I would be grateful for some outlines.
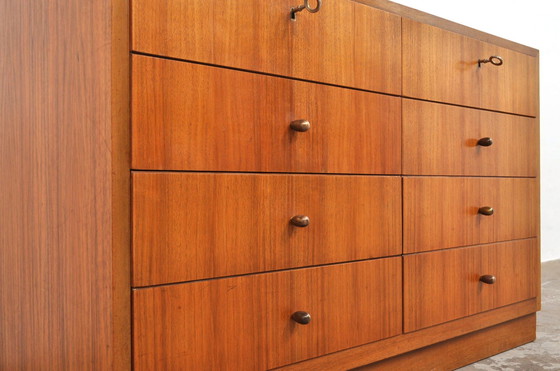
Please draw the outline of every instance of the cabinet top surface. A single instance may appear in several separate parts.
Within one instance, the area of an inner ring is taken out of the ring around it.
[[[450,31],[458,33],[469,37],[500,46],[535,57],[539,56],[539,50],[534,48],[511,41],[473,28],[412,8],[387,0],[353,0],[353,1],[377,8],[416,21],[434,26]]]

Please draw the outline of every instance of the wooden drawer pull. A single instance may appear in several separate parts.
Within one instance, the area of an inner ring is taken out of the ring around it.
[[[317,4],[315,8],[311,8],[309,4],[309,0],[304,0],[304,4],[296,7],[291,8],[291,19],[295,21],[296,19],[296,13],[301,11],[305,9],[309,11],[311,13],[315,13],[319,11],[321,7],[322,3],[322,0],[316,0]]]
[[[504,62],[502,57],[498,56],[492,56],[488,59],[480,59],[478,60],[478,64],[479,68],[483,63],[490,63],[496,66],[501,66],[503,63]]]
[[[493,142],[492,138],[488,137],[484,137],[484,138],[479,139],[477,143],[478,146],[488,147],[492,145],[493,143]]]
[[[299,324],[306,325],[310,323],[311,319],[311,317],[309,313],[304,311],[298,311],[294,313],[293,313],[291,317],[292,320]]]
[[[494,214],[494,210],[493,208],[488,206],[484,206],[484,207],[479,208],[478,213],[482,215],[489,216],[493,215]]]
[[[290,223],[295,226],[300,227],[306,227],[310,224],[310,220],[308,216],[302,215],[296,215],[290,219]]]
[[[487,284],[494,284],[496,281],[496,277],[492,275],[484,275],[480,277],[479,281],[484,283]]]
[[[290,123],[290,128],[295,131],[300,132],[304,132],[308,131],[311,127],[310,122],[306,120],[295,120]]]

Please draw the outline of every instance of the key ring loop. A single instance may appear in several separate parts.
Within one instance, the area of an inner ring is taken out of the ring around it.
[[[479,59],[478,62],[478,66],[480,67],[482,63],[490,63],[496,66],[501,66],[504,62],[502,57],[498,56],[492,56],[488,58],[490,59]]]
[[[304,5],[306,9],[307,10],[311,13],[315,13],[319,11],[321,7],[322,3],[322,0],[316,0],[317,2],[317,4],[315,8],[311,8],[309,4],[309,0],[304,0]]]
[[[315,13],[319,11],[321,8],[322,4],[322,0],[316,0],[316,7],[314,8],[310,6],[310,0],[304,0],[304,4],[296,7],[291,8],[291,19],[295,21],[296,19],[296,13],[301,11],[305,9],[306,10],[311,13]]]

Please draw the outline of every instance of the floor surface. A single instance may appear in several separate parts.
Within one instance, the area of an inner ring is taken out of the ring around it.
[[[480,361],[457,370],[464,371],[526,371],[549,370],[560,371],[560,260],[542,263],[542,310],[537,313],[537,336],[536,341]]]

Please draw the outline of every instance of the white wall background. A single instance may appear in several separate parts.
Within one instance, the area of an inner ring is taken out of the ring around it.
[[[541,205],[542,261],[560,259],[560,19],[557,2],[548,0],[470,0],[466,2],[443,0],[395,0],[395,2],[507,39],[535,48],[540,50],[541,158]]]

